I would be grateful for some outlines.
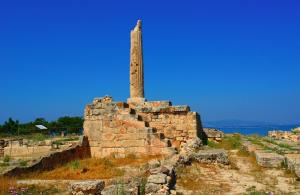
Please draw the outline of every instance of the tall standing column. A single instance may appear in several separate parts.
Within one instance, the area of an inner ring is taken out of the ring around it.
[[[142,31],[141,20],[138,20],[136,25],[134,29],[132,30],[131,31],[131,38],[130,59],[130,97],[128,100],[128,102],[140,103],[145,101],[144,94],[144,81],[143,58],[142,37]]]

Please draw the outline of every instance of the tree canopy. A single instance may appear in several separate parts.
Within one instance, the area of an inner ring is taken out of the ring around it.
[[[37,133],[59,133],[63,131],[66,133],[73,133],[80,134],[83,127],[83,118],[81,117],[77,117],[63,116],[65,117],[61,117],[54,121],[48,121],[44,118],[37,118],[33,121],[25,123],[21,123],[17,120],[12,120],[14,119],[10,118],[6,121],[5,121],[3,125],[0,124],[0,134],[17,135],[21,135]],[[36,125],[42,125],[48,128],[46,129],[48,130],[41,130],[36,127]]]

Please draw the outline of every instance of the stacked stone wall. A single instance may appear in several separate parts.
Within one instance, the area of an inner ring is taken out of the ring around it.
[[[152,155],[163,154],[167,152],[168,143],[161,139],[160,135],[153,131],[154,129],[152,128],[136,114],[135,110],[130,108],[126,103],[118,102],[113,102],[111,98],[106,97],[104,98],[99,98],[94,100],[93,104],[87,106],[85,112],[84,133],[89,139],[92,156],[99,157],[114,155],[118,157],[123,157],[129,154],[135,154],[139,155],[146,154]]]
[[[114,155],[119,157],[123,157],[131,153],[139,155],[144,154],[150,155],[167,154],[176,148],[179,149],[182,143],[184,143],[188,140],[197,137],[201,137],[202,127],[200,116],[195,112],[191,112],[188,106],[172,106],[170,102],[166,101],[162,101],[134,103],[113,102],[111,97],[107,97],[101,98],[96,98],[92,104],[86,106],[85,112],[84,131],[84,135],[88,137],[91,149],[92,156],[99,157]]]
[[[82,137],[78,145],[73,146],[67,149],[57,152],[53,152],[47,155],[42,157],[36,162],[32,164],[25,167],[15,167],[11,169],[4,173],[3,172],[3,176],[8,176],[10,177],[17,176],[28,173],[32,173],[34,171],[38,171],[51,170],[55,168],[57,166],[62,165],[73,160],[77,159],[81,159],[91,157],[90,150],[88,143],[89,144],[86,137]]]
[[[203,138],[203,132],[201,120],[199,114],[196,112],[191,112],[189,107],[185,105],[179,106],[172,106],[170,101],[154,101],[152,102],[146,102],[142,104],[138,105],[134,104],[130,104],[130,107],[134,108],[137,111],[138,115],[142,116],[143,120],[147,122],[149,126],[155,129],[159,133],[163,134],[166,138],[171,140],[173,146],[180,149],[181,144],[186,142],[188,140],[197,137]]]

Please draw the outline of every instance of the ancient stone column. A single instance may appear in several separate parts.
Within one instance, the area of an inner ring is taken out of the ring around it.
[[[130,59],[130,97],[128,100],[129,103],[141,103],[145,101],[144,94],[144,81],[143,62],[143,58],[142,37],[142,31],[141,20],[138,20],[136,25],[134,29],[132,30],[131,31],[131,38]]]

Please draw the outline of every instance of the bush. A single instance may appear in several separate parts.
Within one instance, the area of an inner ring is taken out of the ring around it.
[[[48,138],[47,137],[47,136],[43,134],[39,133],[37,133],[33,135],[32,138],[33,140],[38,141],[42,141]]]
[[[24,167],[25,165],[26,167],[28,162],[24,160],[20,160],[19,163],[19,165],[23,167]]]
[[[216,148],[218,144],[219,143],[217,143],[213,141],[209,141],[208,139],[207,144],[208,146],[214,148]]]
[[[3,159],[3,162],[8,163],[11,159],[9,155],[5,155]]]
[[[4,167],[9,166],[9,163],[0,163],[0,167]]]
[[[81,166],[80,167],[80,162],[77,160],[70,162],[69,165],[70,168],[75,170],[80,168]]]
[[[216,142],[208,141],[208,146],[215,148],[223,148],[227,150],[240,149],[241,147],[241,136],[238,134],[234,134],[236,135],[232,135],[224,137],[222,141],[218,143]]]

